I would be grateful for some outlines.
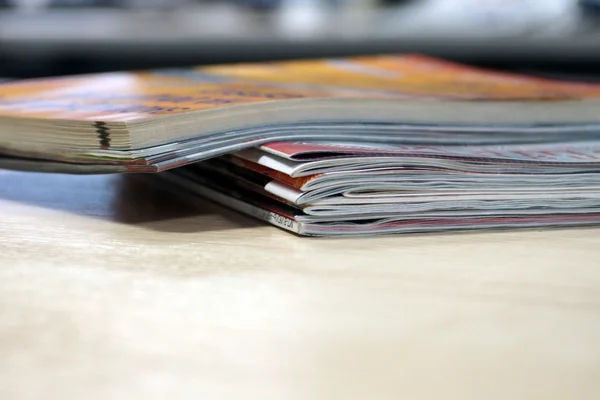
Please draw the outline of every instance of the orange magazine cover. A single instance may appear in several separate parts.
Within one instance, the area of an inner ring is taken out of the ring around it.
[[[514,74],[494,72],[418,55],[387,55],[358,57],[339,59],[313,60],[227,65],[182,69],[130,72],[119,72],[0,83],[0,116],[18,117],[126,122],[163,115],[171,115],[232,105],[288,99],[345,97],[364,98],[401,98],[412,97],[441,99],[486,100],[558,100],[592,98],[600,97],[600,86],[556,81]]]

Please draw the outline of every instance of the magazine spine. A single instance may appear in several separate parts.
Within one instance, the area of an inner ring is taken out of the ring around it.
[[[304,224],[293,219],[275,212],[245,202],[219,192],[206,186],[195,184],[189,184],[186,180],[171,173],[160,174],[169,180],[174,182],[201,196],[232,209],[253,217],[267,222],[273,225],[300,235],[305,235],[304,230]]]

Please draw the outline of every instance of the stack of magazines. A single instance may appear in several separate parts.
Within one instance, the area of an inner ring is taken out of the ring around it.
[[[487,71],[417,55],[396,55],[231,65],[183,69],[114,73],[0,83],[0,167],[24,170],[71,173],[159,172],[158,176],[195,193],[298,234],[316,236],[436,231],[462,229],[591,225],[600,223],[600,86]]]

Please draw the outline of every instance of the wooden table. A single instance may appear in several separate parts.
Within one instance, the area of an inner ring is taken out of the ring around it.
[[[17,399],[327,399],[600,399],[600,229],[536,230],[345,239],[303,239],[191,197],[177,197],[153,180],[135,177],[46,175],[0,171],[0,399]]]

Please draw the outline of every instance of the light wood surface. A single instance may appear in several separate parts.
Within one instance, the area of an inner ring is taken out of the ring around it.
[[[46,175],[0,171],[0,399],[13,399],[325,399],[600,399],[600,229],[536,230],[345,239],[303,239],[204,202],[174,195],[151,179],[131,177]]]

